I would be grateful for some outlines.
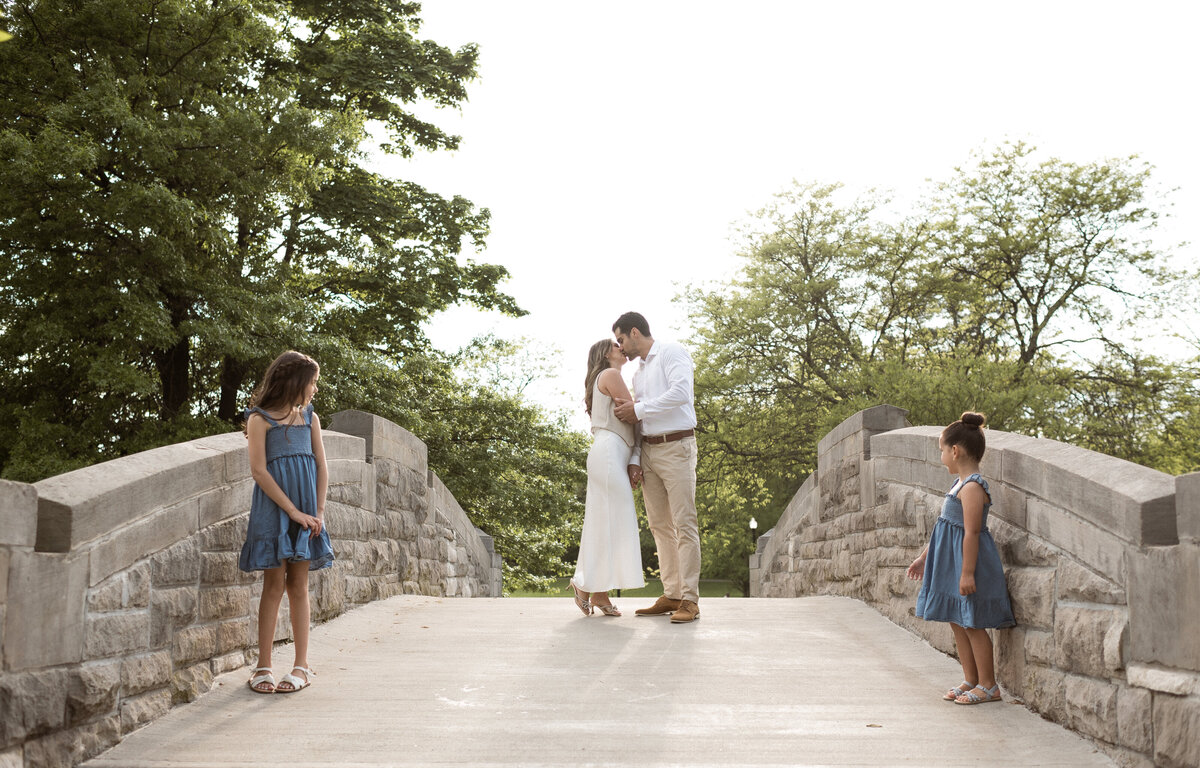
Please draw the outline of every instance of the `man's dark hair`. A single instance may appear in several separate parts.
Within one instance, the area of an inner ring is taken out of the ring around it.
[[[651,335],[648,324],[644,316],[636,312],[626,312],[619,317],[613,324],[612,329],[613,333],[628,333],[635,328],[645,337],[650,337]]]

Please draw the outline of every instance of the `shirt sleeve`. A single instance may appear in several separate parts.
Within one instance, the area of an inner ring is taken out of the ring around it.
[[[665,346],[660,354],[660,358],[667,384],[666,391],[656,397],[635,403],[635,413],[639,421],[647,416],[666,412],[674,408],[691,404],[693,395],[693,362],[688,352],[682,345],[672,344]]]
[[[634,443],[632,453],[628,463],[630,465],[636,465],[640,466],[641,440],[642,436],[642,425],[640,421],[634,425]]]

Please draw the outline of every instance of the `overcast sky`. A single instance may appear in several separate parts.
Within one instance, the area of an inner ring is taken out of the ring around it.
[[[505,287],[530,314],[519,321],[465,309],[443,313],[429,328],[434,344],[452,351],[482,333],[532,340],[542,350],[554,350],[557,375],[530,387],[530,397],[554,409],[575,411],[573,423],[585,424],[580,405],[587,350],[627,308],[643,312],[656,338],[683,339],[690,333],[683,306],[672,301],[684,283],[728,278],[738,266],[729,237],[732,227],[796,179],[892,189],[902,198],[920,195],[929,179],[944,180],[975,151],[1009,139],[1030,141],[1049,154],[1080,163],[1136,154],[1155,166],[1154,180],[1173,189],[1174,219],[1161,229],[1159,244],[1200,240],[1200,154],[1195,137],[1198,2],[817,2],[774,0],[727,2],[611,2],[434,0],[424,3],[422,36],[454,48],[473,42],[481,47],[480,74],[463,109],[422,113],[463,138],[461,150],[390,161],[386,171],[444,194],[459,194],[492,211],[492,234],[476,260],[502,264],[513,274]],[[1197,249],[1193,244],[1178,252],[1195,264]]]

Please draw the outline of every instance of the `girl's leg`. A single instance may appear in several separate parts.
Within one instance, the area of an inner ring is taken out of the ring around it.
[[[952,630],[963,673],[963,680],[973,686],[980,684],[979,672],[973,647],[968,633],[972,631],[952,622],[951,625]]]
[[[310,624],[309,564],[306,560],[301,562],[287,562],[286,583],[295,648],[295,666],[308,668],[307,658]]]
[[[964,630],[968,638],[974,661],[979,676],[976,681],[979,686],[990,689],[996,686],[993,655],[993,646],[986,629],[974,629],[968,628]]]
[[[285,590],[285,567],[281,566],[264,571],[263,589],[260,598],[258,621],[258,667],[270,667],[276,625],[280,606]]]

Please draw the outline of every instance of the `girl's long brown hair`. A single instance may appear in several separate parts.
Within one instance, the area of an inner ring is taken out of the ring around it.
[[[269,410],[283,408],[290,409],[302,404],[305,389],[319,373],[319,366],[313,358],[296,351],[287,351],[276,358],[268,367],[262,380],[251,396],[249,406]]]
[[[588,368],[585,380],[585,400],[586,412],[590,417],[592,405],[594,383],[601,372],[611,367],[607,357],[611,350],[614,343],[611,339],[604,339],[593,344],[588,353]]]

